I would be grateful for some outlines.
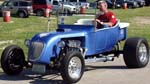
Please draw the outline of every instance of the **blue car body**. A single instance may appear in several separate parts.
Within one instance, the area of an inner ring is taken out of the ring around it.
[[[24,68],[32,68],[32,71],[39,74],[47,74],[47,72],[52,71],[54,71],[53,70],[61,74],[65,84],[73,84],[78,82],[81,78],[84,73],[85,69],[85,64],[88,63],[97,62],[101,62],[114,61],[115,57],[119,57],[121,53],[128,68],[140,68],[144,67],[148,64],[149,60],[149,46],[147,40],[144,38],[138,37],[128,38],[127,40],[127,28],[129,25],[129,23],[117,21],[115,25],[111,27],[106,26],[108,25],[102,25],[106,27],[101,28],[97,28],[99,23],[94,20],[95,17],[97,17],[97,13],[95,9],[95,15],[90,15],[86,14],[86,15],[79,14],[67,15],[67,13],[63,13],[57,16],[57,18],[54,17],[53,19],[57,20],[57,27],[56,31],[39,33],[35,35],[30,39],[25,39],[25,44],[28,48],[28,58],[26,61],[25,56],[23,49],[16,45],[11,45],[7,47],[6,47],[2,53],[1,61],[1,65],[4,72],[9,75],[17,75],[22,72]],[[123,49],[121,49],[120,42],[126,40]],[[50,23],[50,18],[48,21],[48,27],[47,31],[49,31]],[[73,18],[70,17],[73,16]]]
[[[120,28],[119,23],[114,26],[115,27],[109,28],[97,29],[95,32],[94,28],[95,29],[93,25],[68,25],[62,24],[58,25],[58,30],[64,30],[62,31],[57,31],[46,33],[40,33],[36,35],[31,39],[29,47],[29,52],[28,57],[29,61],[37,63],[47,64],[51,64],[50,63],[51,58],[56,58],[60,51],[60,48],[57,46],[58,42],[62,40],[63,39],[75,39],[80,41],[81,43],[81,47],[87,49],[87,51],[85,54],[85,56],[88,56],[103,53],[109,51],[111,51],[118,42],[122,40],[126,39],[126,28]],[[37,56],[39,57],[36,57]]]

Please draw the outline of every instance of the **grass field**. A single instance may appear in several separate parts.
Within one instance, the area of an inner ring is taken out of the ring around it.
[[[24,47],[24,41],[26,38],[30,38],[35,34],[41,32],[43,32],[47,30],[47,22],[48,18],[37,17],[35,16],[31,16],[28,18],[23,18],[25,19],[14,17],[13,17],[10,19],[14,22],[10,23],[4,23],[2,17],[0,17],[0,54],[5,46],[7,46],[11,44],[16,44],[22,47],[25,51],[25,53],[27,53],[27,49],[25,45]],[[122,22],[128,22],[130,23],[130,27],[128,29],[128,37],[138,36],[147,38],[150,43],[150,7],[143,7],[145,8],[129,9],[125,10],[121,9],[112,10],[121,21]],[[50,31],[55,30],[56,26],[56,22],[57,22],[55,17],[53,16],[52,15],[51,24],[50,28],[51,27]],[[95,10],[91,10],[89,11],[93,11]]]

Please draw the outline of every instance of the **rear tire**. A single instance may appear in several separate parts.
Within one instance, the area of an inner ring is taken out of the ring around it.
[[[2,17],[3,16],[1,11],[0,13],[0,17]]]
[[[44,11],[42,10],[37,10],[36,13],[37,16],[44,16]]]
[[[150,4],[150,3],[146,2],[148,3],[145,3],[145,6],[149,6]]]
[[[149,60],[149,46],[147,40],[143,38],[138,38],[139,37],[135,38],[131,38],[127,39],[127,41],[125,43],[124,50],[124,54],[123,52],[124,56],[123,55],[125,63],[126,64],[128,68],[140,68],[144,67],[148,64]]]
[[[84,68],[85,66],[83,57],[80,52],[75,51],[71,51],[67,53],[67,54],[62,61],[61,70],[61,74],[64,81],[70,84],[70,83],[74,83],[78,82],[81,78],[84,72]]]
[[[25,12],[21,11],[18,12],[18,17],[23,18],[29,17],[28,16]]]
[[[9,75],[17,75],[21,73],[23,69],[25,61],[25,59],[23,51],[21,48],[15,45],[11,45],[11,46],[6,47],[3,52],[1,58],[1,66],[4,72]]]
[[[131,9],[136,8],[132,5],[128,5],[128,8]]]
[[[67,16],[72,16],[73,14],[70,10],[66,9],[64,9],[63,13],[69,15]]]

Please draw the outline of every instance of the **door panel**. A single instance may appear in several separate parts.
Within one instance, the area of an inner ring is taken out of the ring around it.
[[[96,31],[95,34],[95,46],[96,52],[99,52],[105,49],[107,44],[106,42],[107,38],[107,33],[105,33],[109,30],[98,30],[100,31]]]
[[[95,45],[96,53],[104,52],[107,51],[111,50],[118,41],[119,33],[119,27],[114,27],[116,28],[112,28],[102,29],[101,31],[101,29],[96,32],[95,33]]]

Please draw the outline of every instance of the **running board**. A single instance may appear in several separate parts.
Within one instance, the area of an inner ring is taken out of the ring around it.
[[[108,57],[110,56],[106,57],[96,58],[93,58],[85,59],[85,63],[98,62],[102,62],[113,61],[114,59],[114,57]]]

